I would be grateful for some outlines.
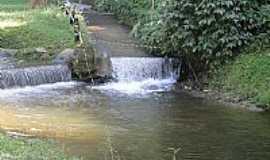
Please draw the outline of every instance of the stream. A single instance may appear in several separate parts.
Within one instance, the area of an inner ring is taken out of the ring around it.
[[[174,156],[179,160],[186,160],[190,159],[201,160],[270,160],[270,117],[268,113],[249,111],[245,109],[220,105],[220,104],[191,96],[175,87],[176,77],[179,73],[173,64],[167,62],[164,68],[164,59],[149,59],[128,61],[129,59],[116,59],[112,61],[114,76],[119,80],[96,86],[73,81],[5,89],[0,90],[0,127],[10,134],[21,134],[55,140],[60,147],[68,154],[93,160],[173,160]],[[134,67],[123,67],[127,64]],[[178,149],[178,153],[172,153]]]

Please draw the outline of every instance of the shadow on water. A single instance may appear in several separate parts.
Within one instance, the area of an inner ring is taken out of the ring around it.
[[[0,126],[7,131],[13,131],[57,140],[59,144],[67,153],[84,157],[86,159],[113,159],[125,159],[129,160],[148,159],[162,160],[165,159],[171,160],[173,156],[172,148],[176,149],[182,147],[177,155],[177,159],[187,159],[206,160],[213,159],[222,160],[226,159],[231,160],[268,160],[270,157],[270,119],[269,115],[258,112],[252,112],[238,108],[232,108],[205,101],[203,99],[191,97],[179,91],[162,92],[152,92],[141,94],[130,94],[124,93],[120,94],[110,90],[105,91],[101,89],[74,82],[70,82],[34,87],[28,87],[20,89],[0,90]]]

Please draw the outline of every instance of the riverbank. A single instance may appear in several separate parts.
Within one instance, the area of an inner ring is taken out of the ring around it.
[[[209,87],[214,90],[230,95],[230,97],[237,97],[233,99],[238,103],[241,102],[248,102],[251,104],[263,109],[268,110],[270,109],[270,78],[269,80],[270,74],[270,52],[269,48],[264,50],[259,50],[255,52],[247,54],[243,54],[238,57],[233,61],[223,66],[210,78]]]
[[[77,158],[70,158],[65,155],[54,143],[47,140],[41,141],[43,140],[34,139],[10,137],[4,135],[0,133],[0,159],[9,160],[32,160],[30,159],[37,160],[42,160],[46,159],[55,160],[77,160]]]
[[[56,54],[60,52],[66,48],[74,48],[75,46],[74,38],[73,33],[73,28],[69,24],[68,18],[66,17],[60,9],[52,5],[46,8],[31,9],[30,5],[28,0],[14,0],[10,1],[1,1],[0,4],[1,8],[0,17],[1,21],[0,24],[0,48],[9,49],[16,49],[16,51],[13,56],[14,56],[19,65],[23,66],[27,65],[44,64],[48,63],[54,58]]]
[[[184,90],[188,93],[196,97],[201,97],[210,100],[214,100],[223,104],[230,106],[237,107],[241,107],[249,109],[253,111],[269,111],[270,107],[270,94],[269,90],[270,86],[269,80],[270,74],[270,52],[268,45],[270,45],[266,44],[265,49],[258,49],[244,53],[227,63],[222,66],[217,70],[208,76],[204,79],[200,79],[200,84],[202,84],[198,89],[197,84],[193,81],[189,81],[181,82],[179,87]]]
[[[243,108],[251,111],[258,112],[268,111],[268,109],[257,105],[252,101],[248,99],[245,99],[238,94],[232,92],[224,91],[216,89],[209,87],[204,87],[204,89],[194,89],[193,90],[192,85],[185,84],[181,84],[179,88],[183,90],[185,93],[198,98],[203,98],[203,99],[216,102],[222,105],[231,107],[236,108]]]

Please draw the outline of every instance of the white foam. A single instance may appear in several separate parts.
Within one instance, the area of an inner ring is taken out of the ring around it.
[[[94,89],[109,92],[118,92],[126,94],[146,94],[156,92],[161,92],[170,90],[173,85],[179,77],[180,73],[180,64],[178,60],[172,59],[159,58],[147,57],[115,57],[111,58],[113,73],[113,77],[118,81],[109,83],[99,86],[94,86],[90,88]]]
[[[67,88],[65,89],[71,88],[79,84],[80,83],[73,81],[69,81],[71,82],[62,82],[47,84],[45,84],[37,86],[28,86],[21,88],[4,89],[0,89],[0,98],[5,98],[5,97],[9,98],[18,95],[23,95],[32,94],[32,95],[36,94],[36,95],[40,94],[44,94],[49,91],[56,89],[62,89]]]
[[[170,90],[174,83],[176,83],[176,80],[172,79],[164,79],[160,80],[152,79],[147,79],[143,81],[139,81],[121,82],[116,82],[108,83],[104,85],[98,86],[94,86],[90,88],[103,91],[122,92],[120,93],[131,94],[147,94],[155,92],[161,92]]]

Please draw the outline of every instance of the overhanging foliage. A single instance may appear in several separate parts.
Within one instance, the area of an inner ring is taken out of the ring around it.
[[[163,49],[153,52],[165,55],[188,57],[194,59],[198,62],[205,65],[212,64],[223,61],[238,54],[241,49],[254,41],[258,36],[262,36],[261,39],[269,39],[269,27],[266,19],[269,14],[269,0],[224,0],[220,1],[212,0],[165,0],[161,1],[157,0],[155,4],[155,10],[152,10],[152,5],[150,0],[101,0],[96,2],[98,8],[107,11],[113,12],[119,17],[121,21],[133,26],[133,35],[147,45],[159,46]]]

